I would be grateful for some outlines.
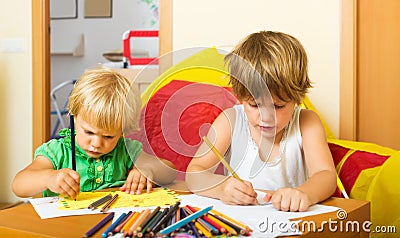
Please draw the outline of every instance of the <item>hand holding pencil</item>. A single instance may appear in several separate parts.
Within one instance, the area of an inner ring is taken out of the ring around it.
[[[75,199],[78,194],[79,194],[80,190],[80,175],[75,171],[68,168],[62,168],[64,169],[50,171],[50,176],[47,180],[46,187],[50,190],[56,193],[58,193],[64,196],[67,196],[73,199]]]
[[[224,182],[224,186],[223,190],[222,194],[220,199],[225,203],[230,204],[258,204],[257,198],[257,194],[254,190],[251,183],[247,181],[242,180],[236,173],[222,155],[217,149],[209,140],[206,136],[203,136],[203,140],[217,157],[224,166],[232,175],[235,179],[242,182],[238,184],[236,181],[228,179]],[[234,196],[234,193],[238,193],[239,195]],[[222,195],[227,193],[227,196]]]

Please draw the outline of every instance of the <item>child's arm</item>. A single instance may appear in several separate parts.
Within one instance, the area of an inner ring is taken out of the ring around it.
[[[214,174],[215,171],[220,161],[205,143],[202,143],[195,156],[188,165],[186,176],[186,182],[190,190],[195,193],[200,195],[219,199],[227,204],[257,204],[256,197],[257,195],[250,182],[242,182],[232,177],[228,177],[223,175]],[[229,147],[231,142],[232,130],[235,118],[235,109],[229,109],[221,113],[214,122],[207,136],[221,154],[225,154]]]
[[[174,165],[169,161],[164,159],[160,159],[150,155],[142,151],[136,160],[133,169],[131,170],[125,183],[120,189],[128,193],[135,194],[140,194],[145,187],[147,188],[147,192],[151,192],[153,185],[153,181],[157,184],[161,185],[164,184],[168,184],[174,181],[177,175],[177,172]]]
[[[47,189],[48,189],[56,193],[74,198],[76,197],[80,190],[80,177],[77,172],[67,168],[62,169],[58,170],[54,170],[53,164],[44,156],[38,156],[33,162],[15,176],[12,186],[12,189],[15,194],[20,197],[29,197],[37,194]]]
[[[277,209],[285,211],[303,211],[307,210],[309,206],[322,201],[332,195],[336,187],[336,173],[332,157],[326,139],[324,128],[318,116],[315,112],[308,110],[302,110],[300,117],[300,125],[303,142],[303,148],[309,179],[303,184],[296,188],[285,188],[279,189],[272,195],[268,198],[264,199],[268,202],[270,200]]]

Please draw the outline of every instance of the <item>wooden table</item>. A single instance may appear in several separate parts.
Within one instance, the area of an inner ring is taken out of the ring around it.
[[[106,216],[106,214],[84,215],[73,216],[45,219],[43,220],[39,217],[31,204],[26,204],[0,211],[0,237],[76,237],[80,237]],[[303,223],[307,220],[302,237],[368,237],[369,234],[363,231],[362,227],[362,223],[370,220],[370,202],[350,199],[334,198],[330,198],[320,204],[339,207],[347,212],[347,218],[343,220],[337,219],[337,212],[326,213],[302,218]],[[345,228],[346,224],[351,224],[351,222],[357,222],[360,226],[359,232],[348,229],[351,232],[345,232]],[[321,224],[325,224],[323,230],[318,232],[307,231],[310,223],[316,224],[316,228],[321,229]],[[101,237],[102,232],[111,224],[109,223],[96,233],[94,237]],[[328,225],[328,221],[335,223],[330,230]],[[338,231],[332,232],[331,230],[336,227]],[[341,227],[342,225],[342,233],[340,231]],[[289,236],[292,237],[300,237],[298,236]]]

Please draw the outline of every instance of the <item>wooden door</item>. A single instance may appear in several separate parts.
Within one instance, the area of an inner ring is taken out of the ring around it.
[[[374,143],[400,150],[400,112],[397,108],[400,101],[400,43],[400,14],[400,0],[342,0],[342,8],[340,82],[340,138]]]
[[[49,0],[32,0],[32,121],[32,154],[37,147],[50,138],[50,35],[49,30],[50,25],[49,8]]]
[[[357,14],[357,113],[357,140],[372,142],[400,150],[400,26],[400,1],[396,0],[364,0],[358,1]]]

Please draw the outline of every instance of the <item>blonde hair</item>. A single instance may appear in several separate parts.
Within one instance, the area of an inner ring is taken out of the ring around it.
[[[140,97],[137,86],[133,84],[122,75],[111,69],[101,68],[86,71],[76,83],[70,95],[68,105],[69,113],[73,115],[78,115],[84,120],[91,123],[95,126],[109,131],[118,129],[122,129],[123,133],[128,133],[138,129],[138,125],[139,121],[141,104]]]
[[[300,42],[292,36],[280,32],[266,31],[261,31],[249,35],[230,52],[225,58],[225,63],[227,63],[230,75],[230,81],[234,92],[240,100],[256,99],[263,96],[269,92],[283,101],[293,101],[299,104],[312,86],[308,74],[308,61],[306,53]]]

